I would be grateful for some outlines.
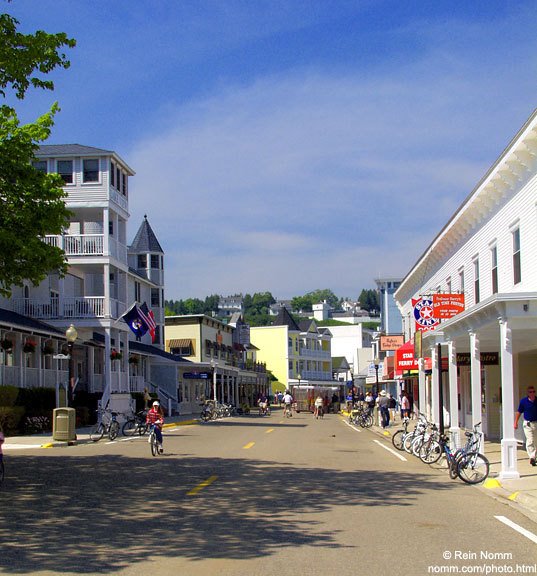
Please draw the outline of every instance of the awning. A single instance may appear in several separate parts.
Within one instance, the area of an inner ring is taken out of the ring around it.
[[[191,347],[192,343],[192,339],[172,339],[168,341],[167,342],[168,346],[170,349],[175,348],[184,348]]]

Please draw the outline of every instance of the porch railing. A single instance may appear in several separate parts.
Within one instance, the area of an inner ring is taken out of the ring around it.
[[[107,317],[105,306],[105,296],[86,296],[82,297],[52,298],[48,300],[40,300],[27,298],[11,299],[10,302],[14,312],[37,319],[86,318],[103,318]],[[114,299],[109,300],[109,317],[114,318],[118,318],[126,309],[125,304]]]

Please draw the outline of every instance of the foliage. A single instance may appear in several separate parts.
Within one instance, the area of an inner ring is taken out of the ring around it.
[[[13,342],[11,339],[5,338],[0,341],[0,346],[3,350],[8,351],[12,350],[13,348]]]
[[[56,405],[56,392],[54,388],[46,388],[34,387],[32,388],[22,388],[18,389],[18,394],[16,402],[16,406],[21,406],[25,408],[27,416],[52,416],[52,412]]]
[[[292,299],[292,304],[293,310],[300,311],[312,311],[312,307],[314,304],[321,303],[325,301],[334,309],[338,308],[341,300],[329,289],[318,289],[301,296],[297,296]]]
[[[115,350],[117,349],[112,349],[110,355],[111,360],[121,360],[123,356],[123,353],[120,351]]]
[[[361,308],[370,312],[378,312],[380,309],[379,295],[377,291],[370,289],[363,289],[361,292],[358,300]]]
[[[6,105],[0,105],[0,198],[2,205],[0,216],[0,295],[10,297],[12,285],[21,286],[24,280],[29,280],[36,286],[53,270],[65,275],[67,268],[63,251],[44,242],[43,237],[48,234],[60,234],[68,222],[69,214],[65,206],[61,177],[57,175],[45,174],[35,169],[32,165],[39,144],[49,137],[58,106],[54,104],[51,110],[30,124],[20,126],[15,109]],[[25,35],[17,31],[18,20],[3,13],[0,17],[0,96],[5,97],[11,92],[19,99],[23,99],[30,87],[53,90],[53,82],[37,75],[52,72],[56,67],[69,68],[69,62],[60,50],[63,46],[74,47],[75,41],[62,34],[48,34],[42,31]]]
[[[218,305],[220,298],[218,295],[212,295],[206,297],[204,301],[197,298],[191,298],[184,300],[173,300],[165,301],[165,312],[166,316],[177,315],[206,314],[205,315],[211,316],[218,311]]]
[[[18,430],[19,424],[25,412],[24,407],[20,406],[8,407],[4,406],[0,406],[0,428],[4,433],[6,435],[12,435]]]
[[[2,385],[0,388],[0,406],[9,407],[13,407],[17,399],[19,392],[19,388],[15,386],[9,385]]]

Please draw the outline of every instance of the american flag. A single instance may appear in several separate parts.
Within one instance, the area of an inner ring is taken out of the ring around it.
[[[149,332],[151,336],[153,344],[155,342],[156,330],[156,324],[152,310],[150,310],[145,302],[138,308],[142,317],[149,328]]]

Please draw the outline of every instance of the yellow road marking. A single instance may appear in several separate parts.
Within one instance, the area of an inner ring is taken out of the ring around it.
[[[208,486],[214,482],[218,477],[219,476],[213,475],[206,480],[197,485],[197,486],[188,492],[187,495],[192,496],[197,494],[204,488]]]
[[[269,428],[266,432],[266,433],[270,433],[274,431],[274,430],[272,427],[270,430]]]
[[[243,449],[248,449],[252,447],[253,445],[254,447],[255,442],[251,442],[249,443],[244,446],[243,445]]]

